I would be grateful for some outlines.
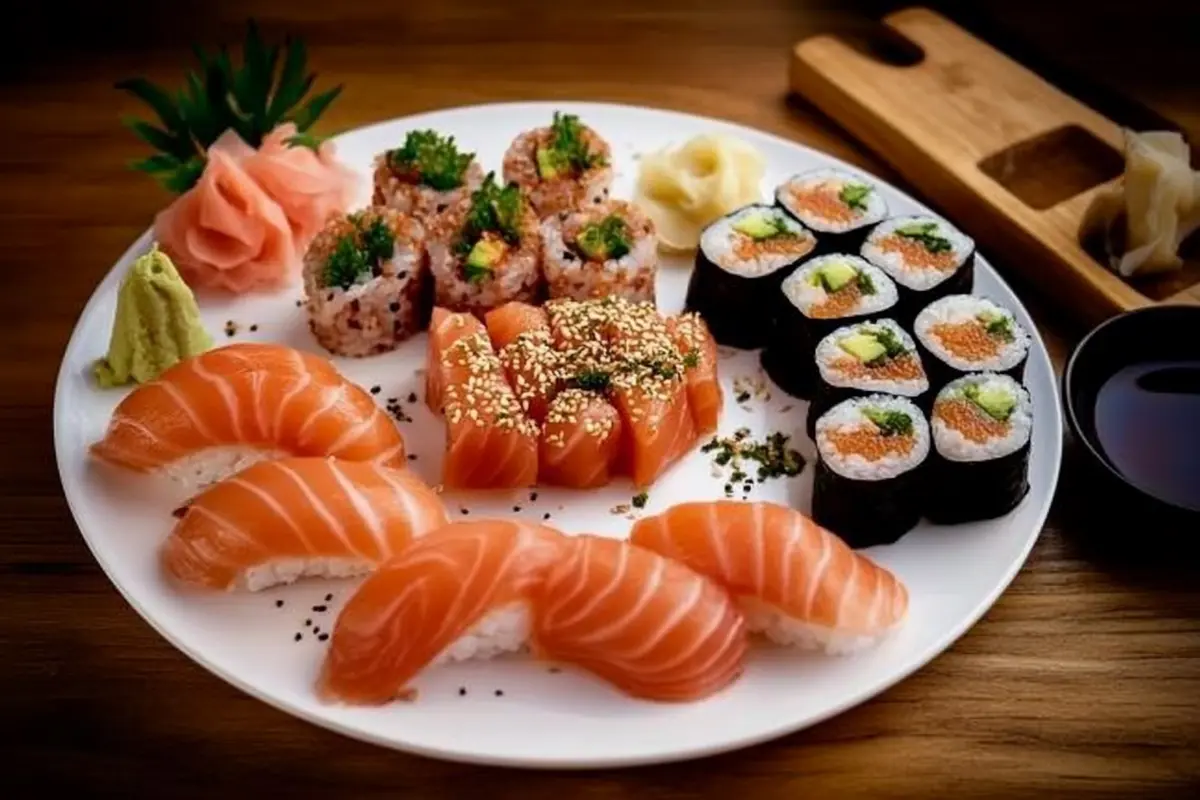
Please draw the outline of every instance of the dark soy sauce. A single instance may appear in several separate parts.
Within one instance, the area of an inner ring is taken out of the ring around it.
[[[1188,509],[1200,511],[1200,361],[1163,361],[1128,366],[1115,374],[1100,388],[1095,405],[1095,423],[1098,439],[1109,462],[1134,485],[1160,499]]]

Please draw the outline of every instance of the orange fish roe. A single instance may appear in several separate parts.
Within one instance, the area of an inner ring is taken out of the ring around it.
[[[855,378],[869,378],[893,380],[918,380],[924,375],[923,370],[918,360],[911,353],[888,359],[877,365],[870,366],[854,358],[840,358],[831,365],[838,372],[848,377]]]
[[[929,332],[937,338],[946,351],[963,360],[978,361],[996,357],[1001,351],[1002,342],[989,334],[983,324],[975,319],[958,323],[939,323],[932,326]]]
[[[897,235],[885,237],[879,244],[881,250],[886,253],[895,252],[902,256],[906,267],[930,268],[942,271],[953,271],[956,265],[956,257],[952,251],[933,253],[928,250],[920,243],[912,239]]]
[[[732,251],[739,261],[751,260],[763,255],[785,255],[798,257],[806,254],[813,248],[814,242],[810,237],[804,236],[782,235],[760,240],[756,240],[743,234],[737,234]]]
[[[834,182],[827,182],[808,187],[803,191],[791,190],[791,203],[795,208],[803,210],[831,222],[844,223],[853,221],[858,218],[859,213],[842,202],[839,196],[842,188],[841,184]]]
[[[819,319],[839,318],[845,316],[856,307],[862,295],[861,291],[856,282],[851,282],[838,291],[828,295],[824,302],[813,306],[809,312],[810,318]]]
[[[851,430],[833,430],[824,434],[837,452],[843,455],[858,455],[869,461],[878,461],[890,455],[904,456],[913,451],[916,441],[913,435],[897,435],[885,436],[873,425],[865,425],[859,428]]]
[[[940,419],[950,428],[957,431],[970,441],[982,444],[1007,435],[1011,429],[1011,422],[997,420],[980,409],[971,401],[954,399],[941,401],[935,405],[934,416]]]

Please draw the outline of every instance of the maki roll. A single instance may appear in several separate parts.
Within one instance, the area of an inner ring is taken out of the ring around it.
[[[929,383],[914,341],[894,320],[886,318],[841,327],[821,340],[816,347],[815,358],[817,373],[813,399],[808,408],[806,433],[812,438],[814,434],[816,420],[834,405],[850,397],[879,393],[902,396],[913,400],[925,413],[929,408],[921,401],[928,396]]]
[[[460,151],[453,136],[444,137],[432,130],[415,130],[408,133],[402,146],[383,153],[376,157],[373,178],[373,205],[392,208],[423,220],[460,204],[481,184],[485,174],[473,154]]]
[[[994,373],[977,373],[954,380],[939,392],[933,407],[931,425],[934,453],[930,461],[929,484],[925,515],[933,523],[952,524],[994,518],[1006,514],[1018,505],[1029,491],[1028,473],[1032,426],[1032,402],[1026,389],[1010,377]]]
[[[523,132],[510,145],[503,158],[503,175],[506,182],[518,185],[525,194],[539,219],[588,204],[600,203],[607,198],[613,178],[610,145],[590,128],[582,124],[577,116],[555,112],[550,126]]]
[[[815,250],[816,240],[803,226],[778,209],[768,205],[751,204],[707,225],[701,235],[695,266],[690,278],[685,301],[685,309],[701,314],[718,343],[745,349],[759,348],[765,344],[770,332],[770,315],[763,312],[775,302],[780,284],[788,273]]]
[[[915,404],[905,398],[877,394],[843,401],[817,419],[815,440],[819,456],[814,479],[812,514],[814,521],[835,533],[854,548],[893,543],[914,527],[921,517],[925,466],[930,447],[930,429],[925,417]]]
[[[617,296],[634,301],[654,302],[658,255],[655,228],[651,219],[630,202],[609,200],[598,204],[585,206],[575,211],[563,211],[545,219],[541,224],[543,265],[550,297],[580,300]]]
[[[1030,344],[1030,336],[1016,320],[1012,312],[989,299],[973,295],[952,295],[933,302],[919,313],[914,323],[914,333],[935,393],[950,381],[967,373],[982,371],[1003,373],[1022,382]]]
[[[837,169],[817,169],[795,175],[775,189],[776,203],[808,228],[815,232],[824,252],[857,252],[869,229],[887,216],[887,203],[872,182],[848,171]]]
[[[466,200],[431,221],[428,248],[436,305],[452,311],[467,311],[481,317],[487,311],[511,301],[537,303],[542,295],[541,246],[537,219],[525,198],[514,184],[499,188],[490,172],[479,188]]]
[[[812,390],[815,372],[813,360],[816,343],[841,326],[883,313],[894,306],[897,300],[897,288],[882,270],[855,256],[832,254],[807,261],[784,279],[776,295],[772,331],[761,359],[764,368],[773,381],[790,394],[806,399]]]
[[[884,270],[897,284],[900,295],[896,317],[902,325],[910,325],[918,312],[932,301],[951,294],[968,294],[974,289],[974,241],[943,220],[926,214],[893,218],[880,223],[872,230],[861,247],[861,255],[868,261]]]
[[[414,218],[386,208],[374,208],[361,212],[331,217],[309,246],[303,260],[303,278],[306,291],[310,330],[323,347],[335,355],[357,357],[387,352],[428,325],[432,300],[432,284],[425,258],[425,232]]]

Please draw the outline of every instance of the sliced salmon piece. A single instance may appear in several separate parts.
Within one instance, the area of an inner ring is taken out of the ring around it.
[[[621,443],[622,425],[619,413],[602,395],[577,389],[568,389],[559,394],[550,405],[543,429],[539,451],[539,479],[543,484],[583,489],[607,485],[616,470]]]
[[[697,431],[701,435],[716,432],[723,405],[723,394],[720,386],[717,369],[718,360],[716,343],[702,318],[696,313],[686,313],[666,319],[667,327],[672,339],[684,358],[684,372],[690,409]]]
[[[813,646],[832,652],[852,651],[871,644],[903,622],[908,612],[908,593],[903,583],[888,571],[797,511],[777,504],[718,501],[677,504],[661,514],[639,520],[632,529],[631,542],[686,565],[720,583],[743,601],[752,630],[761,630],[780,642]]]
[[[184,460],[197,468],[187,476],[204,484],[226,475],[229,461],[215,460],[209,464],[197,458],[212,451],[258,453],[245,458],[277,457],[281,455],[334,456],[348,460],[372,460],[398,466],[405,464],[404,442],[393,421],[379,408],[366,391],[342,377],[328,360],[281,345],[234,344],[208,351],[174,365],[153,381],[138,386],[117,405],[104,437],[89,448],[94,457],[135,471],[173,470]]]
[[[514,392],[506,381],[503,368],[484,329],[480,328],[474,333],[456,338],[439,356],[437,368],[442,407],[447,424],[447,444],[443,470],[443,484],[450,488],[514,488],[534,485],[537,474],[538,425],[524,414]],[[444,324],[456,332],[455,324],[451,321]]]
[[[448,367],[443,365],[442,359],[447,350],[459,340],[485,331],[483,324],[470,313],[455,313],[441,307],[435,307],[432,312],[428,336],[429,340],[428,353],[426,361],[426,404],[436,415],[443,412],[444,392]]]
[[[514,392],[523,412],[535,422],[540,423],[545,419],[549,405],[559,391],[561,383],[560,365],[561,355],[552,345],[548,331],[536,329],[520,333],[499,351],[499,357],[506,379]]]
[[[164,571],[181,584],[212,589],[246,588],[253,591],[306,576],[343,576],[364,573],[407,546],[413,539],[448,522],[441,499],[410,470],[383,467],[373,463],[310,457],[267,461],[249,467],[201,492],[190,501],[160,553]]]
[[[547,314],[542,308],[517,301],[512,301],[490,311],[485,314],[486,326],[493,345],[497,352],[501,351],[521,334],[533,331],[542,331],[549,334],[550,328]]]
[[[690,451],[698,436],[688,403],[685,385],[679,378],[647,381],[627,388],[619,387],[612,394],[612,402],[620,413],[623,423],[622,446],[620,462],[638,488],[648,487],[671,466]]]
[[[413,698],[415,691],[408,685],[425,668],[444,661],[488,657],[527,645],[531,597],[560,556],[565,537],[551,528],[511,521],[485,520],[467,523],[453,523],[425,535],[366,579],[339,614],[318,682],[318,694],[326,700],[360,704],[382,704],[396,698]]]
[[[585,668],[634,696],[661,701],[695,700],[714,694],[731,683],[741,673],[747,645],[744,619],[725,590],[684,565],[626,542],[585,535],[565,539],[563,556],[552,566],[535,598],[534,646],[541,655]]]

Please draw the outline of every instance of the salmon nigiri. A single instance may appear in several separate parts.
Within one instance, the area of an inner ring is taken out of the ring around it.
[[[638,698],[669,701],[701,699],[726,687],[741,673],[747,645],[743,617],[725,590],[682,564],[626,542],[586,535],[567,539],[562,558],[552,567],[535,599],[534,647],[541,655],[583,667]]]
[[[679,504],[634,524],[630,542],[676,560],[720,583],[742,601],[751,630],[761,631],[776,642],[813,647],[831,653],[852,652],[871,645],[902,623],[909,609],[907,588],[889,571],[847,546],[842,540],[798,512],[779,504],[716,501]]]
[[[686,313],[667,319],[668,330],[684,358],[686,382],[689,406],[698,434],[702,435],[716,432],[723,404],[723,397],[717,373],[717,350],[715,342],[702,318],[696,313]]]
[[[172,366],[151,382],[138,386],[117,405],[104,437],[92,445],[91,452],[98,459],[137,471],[163,471],[190,482],[207,484],[264,457],[292,456],[326,456],[398,466],[405,463],[404,441],[394,423],[363,389],[343,378],[328,360],[278,344],[232,344],[199,354]]]
[[[428,393],[431,405],[444,413],[447,426],[447,442],[442,481],[445,486],[453,488],[514,488],[534,485],[537,475],[538,426],[524,414],[514,392],[505,379],[504,369],[481,325],[469,314],[453,314],[435,308],[430,334],[431,350],[428,379],[432,384]]]
[[[161,552],[165,572],[180,583],[215,589],[247,588],[252,591],[310,576],[340,577],[364,573],[407,546],[413,539],[447,523],[446,511],[439,497],[411,471],[331,458],[307,457],[260,462],[206,489],[190,501]]]
[[[361,704],[376,704],[413,696],[409,684],[421,671],[440,662],[488,657],[524,648],[528,644],[531,593],[543,582],[548,568],[558,560],[565,537],[551,528],[511,521],[487,520],[468,523],[452,523],[426,535],[367,578],[339,614],[318,684],[318,693],[325,699]]]

